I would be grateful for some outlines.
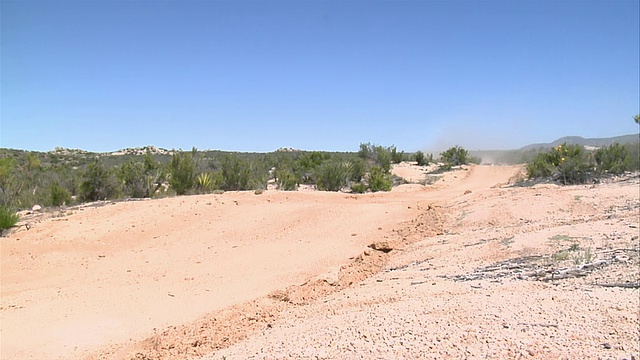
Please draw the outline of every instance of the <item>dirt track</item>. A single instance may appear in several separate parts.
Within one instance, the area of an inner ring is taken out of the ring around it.
[[[610,322],[615,320],[617,333],[606,338],[615,356],[638,352],[637,339],[638,289],[580,288],[583,278],[564,281],[572,288],[553,295],[546,282],[519,281],[494,283],[489,278],[471,288],[468,283],[455,281],[451,276],[472,273],[480,266],[526,254],[548,254],[570,244],[549,243],[555,235],[583,240],[595,253],[598,248],[632,245],[639,221],[637,208],[626,209],[625,201],[638,203],[637,183],[560,189],[500,188],[518,168],[478,166],[470,170],[447,174],[433,186],[405,185],[390,193],[361,195],[295,192],[235,193],[122,203],[91,208],[38,223],[28,231],[22,230],[2,240],[2,358],[125,358],[137,353],[140,358],[194,356],[253,335],[248,339],[215,354],[211,358],[281,357],[306,358],[316,355],[331,358],[357,357],[374,358],[464,355],[455,347],[429,348],[424,342],[454,324],[459,330],[448,335],[449,344],[481,341],[462,334],[483,332],[498,345],[491,348],[475,346],[472,353],[507,357],[524,352],[526,356],[562,355],[563,351],[544,352],[545,337],[536,340],[541,346],[519,349],[493,333],[494,319],[486,313],[493,311],[515,334],[518,323],[541,324],[562,312],[543,300],[556,295],[567,307],[584,306],[599,315],[582,321],[585,326],[560,335],[580,337],[589,329],[594,348],[579,346],[570,354],[589,354],[603,346],[591,327],[596,319],[603,333],[611,330]],[[353,331],[369,331],[371,341],[383,323],[367,329],[362,322],[375,324],[376,313],[391,323],[405,317],[418,301],[423,311],[402,328],[431,326],[430,332],[415,334],[412,342],[398,329],[399,343],[413,345],[396,347],[378,342],[378,349]],[[355,287],[339,282],[349,277],[357,280],[387,261],[386,270]],[[220,333],[205,328],[223,325],[215,319],[230,319],[227,340],[209,340]],[[523,300],[530,304],[520,310],[535,317],[499,316],[503,311],[516,308]],[[365,247],[382,240],[394,245],[389,256]],[[614,301],[620,310],[601,318],[599,306]],[[487,304],[488,297],[501,298],[524,286],[510,301]],[[615,225],[607,225],[601,214],[614,206]],[[377,258],[367,266],[344,267],[366,257]],[[580,300],[587,291],[600,299],[588,304]],[[319,334],[339,342],[328,348]],[[579,311],[565,316],[576,322],[584,312]],[[637,267],[621,275],[637,279]],[[324,286],[299,287],[311,279]],[[344,329],[332,335],[321,329]],[[578,293],[578,306],[569,303]],[[440,323],[434,323],[434,313],[441,316]],[[617,238],[604,243],[615,232]],[[520,335],[506,340],[518,341]]]

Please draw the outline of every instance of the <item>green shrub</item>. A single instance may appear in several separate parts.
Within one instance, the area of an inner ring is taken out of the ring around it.
[[[372,145],[369,143],[361,143],[359,146],[360,148],[358,152],[358,157],[364,160],[368,160],[373,158],[373,152]]]
[[[348,179],[350,174],[348,165],[339,161],[324,162],[316,171],[315,174],[318,189],[326,191],[338,191],[347,185]]]
[[[269,168],[266,164],[259,161],[255,161],[249,164],[249,173],[248,190],[266,190],[269,178]]]
[[[584,183],[590,178],[593,168],[593,164],[589,155],[582,146],[576,145],[567,145],[566,143],[556,147],[545,153],[540,153],[536,155],[532,161],[527,164],[528,178],[536,178],[554,176],[563,184],[577,184]]]
[[[365,193],[367,190],[367,185],[364,183],[362,182],[352,183],[351,188],[352,192],[357,193]]]
[[[395,164],[397,164],[403,161],[404,155],[404,151],[402,152],[397,152],[397,148],[394,146],[393,145],[390,149],[391,162]]]
[[[177,152],[173,154],[169,170],[170,175],[169,182],[170,187],[175,191],[177,195],[183,195],[188,191],[192,189],[195,183],[196,162],[194,158],[196,150],[195,147],[191,153]]]
[[[360,143],[360,149],[357,156],[372,165],[379,165],[387,174],[390,170],[391,164],[391,152],[393,147],[388,148],[378,145],[373,145],[370,143]]]
[[[377,166],[373,166],[370,170],[369,177],[369,187],[373,192],[382,191],[390,191],[392,187],[392,182],[388,175],[384,171],[381,167]]]
[[[445,151],[441,153],[441,157],[442,161],[453,166],[457,166],[467,164],[468,160],[469,154],[467,150],[459,146],[454,146]]]
[[[547,161],[547,154],[543,153],[539,153],[530,162],[526,164],[527,175],[529,179],[538,178],[549,177],[554,172],[555,167]]]
[[[5,230],[12,227],[19,221],[19,217],[10,207],[6,206],[2,206],[0,209],[0,234]]]
[[[144,163],[137,163],[132,160],[120,166],[117,170],[117,177],[121,182],[123,190],[125,196],[135,198],[142,198],[149,195],[148,182],[145,174]]]
[[[236,156],[230,155],[224,158],[221,165],[222,170],[223,186],[222,186],[224,190],[231,191],[248,190],[250,187],[250,179],[251,169],[249,163],[246,161],[238,159]]]
[[[351,161],[350,161],[348,165],[350,174],[350,180],[356,182],[361,182],[364,177],[366,173],[366,164],[364,160],[360,158],[357,158]]]
[[[635,142],[637,143],[625,144],[625,148],[626,148],[629,155],[630,162],[629,165],[631,171],[636,171],[640,170],[640,142]]]
[[[563,184],[578,184],[585,183],[588,179],[593,168],[593,165],[588,155],[582,146],[576,145],[569,145],[563,144],[551,151],[551,157],[556,165],[560,175],[560,179]]]
[[[596,151],[594,155],[597,170],[599,174],[607,173],[616,174],[621,174],[630,169],[631,161],[627,148],[617,143],[615,143],[608,147],[604,147]]]
[[[71,202],[71,193],[65,188],[61,186],[56,182],[52,184],[49,188],[49,192],[50,196],[49,200],[49,204],[53,206],[61,206],[67,204]]]
[[[92,201],[103,200],[115,197],[117,193],[117,188],[111,172],[103,166],[101,162],[96,160],[89,165],[83,175],[79,193],[81,200],[86,201]]]
[[[277,169],[275,172],[277,188],[280,190],[289,191],[293,191],[297,190],[300,181],[298,177],[289,169],[284,168],[282,169]]]
[[[390,172],[391,164],[391,156],[390,152],[386,149],[382,147],[377,147],[376,151],[377,157],[377,162],[376,162],[385,173],[389,173]]]
[[[433,160],[433,154],[429,154],[427,157],[422,151],[417,151],[414,156],[415,160],[416,161],[418,166],[426,166],[430,164]]]
[[[314,151],[308,154],[304,154],[298,159],[298,163],[302,170],[306,171],[310,171],[314,170],[324,163],[324,162],[330,158],[329,154],[324,154],[318,151]]]

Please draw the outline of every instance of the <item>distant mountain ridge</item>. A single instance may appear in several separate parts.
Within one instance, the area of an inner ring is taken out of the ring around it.
[[[620,136],[605,138],[585,138],[578,136],[568,136],[560,138],[550,143],[541,143],[526,145],[518,150],[528,150],[542,148],[550,148],[555,147],[564,143],[577,145],[597,147],[608,146],[616,142],[621,144],[636,143],[640,141],[640,134],[629,134]]]

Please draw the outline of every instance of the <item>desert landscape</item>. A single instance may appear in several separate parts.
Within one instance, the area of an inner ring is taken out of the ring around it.
[[[470,165],[432,178],[429,186],[414,183],[397,186],[391,192],[361,194],[306,191],[231,192],[136,201],[100,202],[22,216],[22,225],[2,239],[1,358],[6,359],[248,359],[575,358],[640,359],[639,328],[640,302],[639,173],[629,173],[587,185],[561,186],[550,184],[512,186],[522,176],[523,166]],[[415,182],[425,181],[426,169],[404,163],[393,166],[393,173]]]
[[[167,1],[1,0],[0,5],[1,58],[0,125],[0,360],[98,360],[587,359],[640,360],[640,0],[600,1]]]

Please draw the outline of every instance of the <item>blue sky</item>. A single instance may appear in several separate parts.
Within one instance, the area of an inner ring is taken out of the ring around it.
[[[639,132],[632,116],[640,112],[639,1],[174,1],[1,1],[1,90],[0,147],[48,151],[57,146],[99,151],[149,145],[170,148],[191,148],[265,152],[285,147],[313,150],[351,151],[363,141],[396,146],[405,151],[438,150],[457,144],[473,150],[518,148],[530,143],[548,142],[563,136],[606,137]]]

